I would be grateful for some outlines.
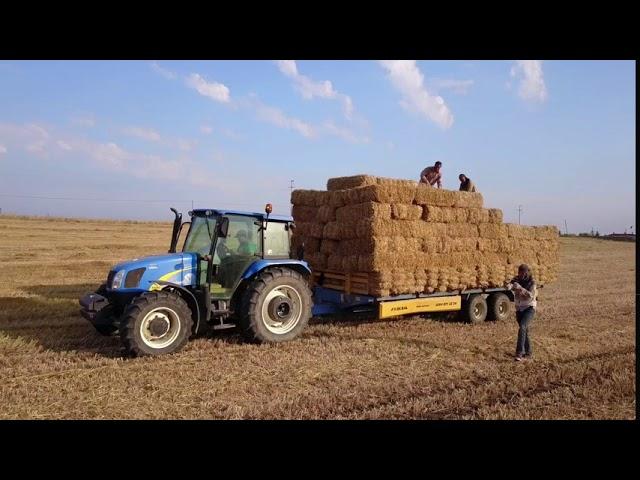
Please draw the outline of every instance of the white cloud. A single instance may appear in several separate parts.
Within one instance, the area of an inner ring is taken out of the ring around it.
[[[122,133],[126,135],[138,138],[149,141],[156,142],[160,142],[161,138],[160,134],[154,130],[150,128],[140,127],[135,126],[131,126],[122,129]]]
[[[191,88],[195,89],[202,95],[218,102],[226,103],[230,102],[230,91],[228,87],[223,84],[215,82],[207,82],[203,77],[196,73],[192,73],[186,80],[186,84]]]
[[[91,116],[78,116],[73,118],[72,117],[71,121],[74,125],[82,127],[90,127],[88,128],[94,127],[96,123],[95,119]]]
[[[151,68],[157,73],[167,79],[172,80],[176,78],[176,74],[169,70],[162,67],[156,62],[155,61],[150,64]]]
[[[511,67],[510,76],[520,80],[518,91],[518,95],[523,99],[527,101],[544,102],[548,96],[546,86],[544,80],[542,66],[542,61],[538,60],[519,60]]]
[[[213,128],[207,125],[203,125],[200,127],[200,131],[205,134],[210,134],[213,132]]]
[[[463,95],[467,94],[470,88],[473,86],[474,82],[473,80],[466,80],[444,79],[434,79],[427,83],[436,90],[450,90],[455,93]]]
[[[394,87],[402,94],[401,106],[408,111],[415,111],[425,116],[443,128],[449,128],[453,124],[454,118],[450,110],[442,97],[430,94],[424,86],[424,77],[418,68],[415,60],[388,60],[378,62],[386,70]]]
[[[315,97],[329,99],[335,99],[342,102],[344,114],[347,118],[351,118],[354,109],[352,101],[350,97],[335,90],[332,84],[329,80],[315,82],[310,78],[299,73],[296,64],[294,60],[279,60],[276,63],[281,72],[286,76],[292,79],[296,88],[305,99],[311,99]]]
[[[238,141],[243,140],[245,137],[241,134],[238,133],[231,129],[226,128],[222,128],[220,129],[221,133],[230,138],[233,140]]]
[[[170,143],[174,144],[179,149],[185,151],[191,151],[194,147],[196,142],[194,141],[183,139],[177,139],[174,141]]]
[[[20,125],[0,123],[0,154],[14,148],[19,148],[46,158],[52,157],[59,162],[77,163],[90,161],[102,170],[112,171],[139,178],[175,181],[176,178],[183,178],[184,171],[199,172],[192,177],[187,174],[187,182],[193,185],[199,185],[196,176],[202,176],[202,166],[181,153],[168,158],[167,157],[126,150],[114,142],[99,143],[82,137],[66,135],[64,140],[55,140],[53,133],[38,124]],[[181,139],[162,140],[162,143],[186,150],[190,150],[195,142]],[[224,184],[219,181],[216,187],[224,188]]]
[[[0,155],[5,154],[7,153],[7,149],[4,145],[0,144]]]
[[[365,136],[361,137],[354,133],[354,132],[347,128],[337,126],[332,122],[329,121],[324,123],[323,128],[324,132],[338,137],[351,143],[369,143],[369,138]]]
[[[311,125],[297,118],[288,116],[281,110],[275,107],[266,105],[259,101],[255,95],[252,95],[247,104],[254,109],[259,119],[282,128],[295,130],[306,138],[311,138],[316,136],[316,131]]]
[[[29,135],[31,135],[32,139],[26,147],[26,150],[33,153],[47,155],[46,147],[48,143],[50,136],[47,130],[40,126],[36,124],[30,124],[26,127]]]

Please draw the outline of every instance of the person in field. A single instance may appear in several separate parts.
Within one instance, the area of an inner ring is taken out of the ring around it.
[[[530,325],[534,317],[537,304],[537,287],[528,265],[523,264],[518,267],[518,275],[511,280],[506,286],[508,289],[513,291],[515,299],[516,317],[519,327],[516,348],[516,352],[515,361],[521,361],[532,356],[532,348],[529,333]]]
[[[438,161],[432,166],[424,168],[420,175],[420,183],[425,184],[429,186],[433,186],[437,183],[437,188],[442,188],[442,176],[440,172],[441,170],[442,162]]]
[[[469,178],[464,174],[460,174],[459,176],[460,184],[459,191],[473,192],[477,192],[476,186],[475,185],[470,178]]]

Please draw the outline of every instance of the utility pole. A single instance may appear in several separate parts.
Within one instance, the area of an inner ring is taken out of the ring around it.
[[[290,197],[290,203],[291,201],[291,197],[294,187],[294,180],[290,180],[290,190],[291,194]],[[292,209],[293,205],[291,202],[291,212],[292,214]]]
[[[522,205],[519,205],[518,208],[518,222],[520,225],[521,221],[521,217]]]
[[[564,221],[565,225],[565,234],[568,235],[568,231],[566,218]]]

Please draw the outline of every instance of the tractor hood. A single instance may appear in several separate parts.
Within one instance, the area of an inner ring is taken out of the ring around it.
[[[174,253],[172,254],[150,256],[119,263],[111,270],[107,284],[107,290],[128,292],[160,289],[161,285],[153,282],[158,281],[170,282],[183,286],[196,286],[198,262],[196,253]]]

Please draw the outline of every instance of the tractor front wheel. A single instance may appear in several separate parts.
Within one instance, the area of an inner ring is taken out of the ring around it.
[[[299,335],[308,323],[311,316],[311,292],[305,279],[299,272],[286,268],[275,268],[260,273],[247,288],[242,297],[239,322],[243,335],[248,341],[259,343],[268,342],[281,342],[291,340]]]
[[[135,298],[126,308],[122,317],[119,330],[121,339],[128,353],[134,356],[153,355],[159,355],[177,352],[187,343],[191,333],[193,320],[191,312],[185,301],[177,295],[172,293],[160,291],[147,293]]]

